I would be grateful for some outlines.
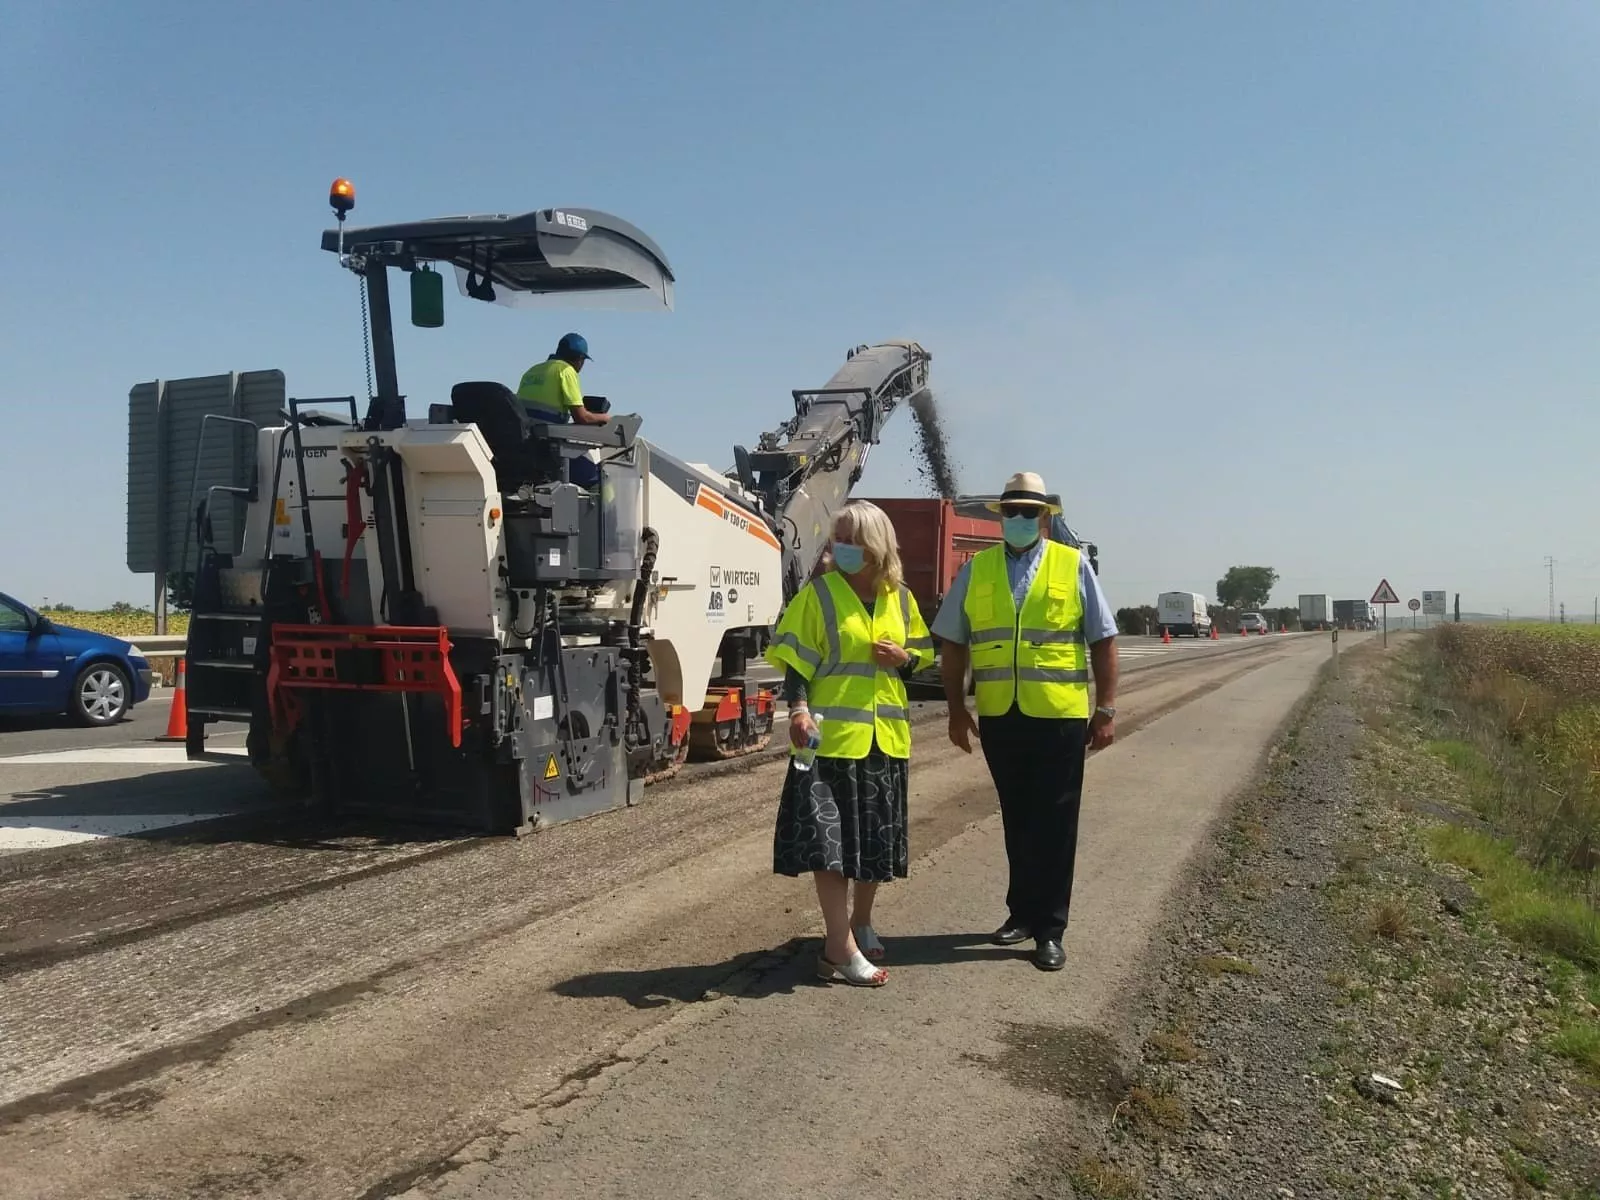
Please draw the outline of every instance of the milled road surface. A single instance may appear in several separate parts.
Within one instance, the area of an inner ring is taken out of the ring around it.
[[[808,977],[817,920],[809,883],[770,875],[771,814],[783,767],[772,759],[651,789],[644,805],[512,842],[258,835],[115,843],[86,853],[5,858],[0,890],[0,1195],[8,1197],[374,1197],[398,1194],[512,1196],[859,1194],[858,1169],[878,1194],[990,1195],[1013,1171],[1002,1148],[1025,1142],[1047,1113],[1016,1071],[1000,1070],[1009,1025],[1092,1025],[1142,951],[1144,935],[1206,826],[1251,775],[1263,749],[1328,652],[1323,638],[1277,638],[1222,652],[1131,665],[1120,701],[1123,742],[1091,761],[1068,971],[1049,977],[980,942],[999,918],[1004,876],[998,817],[982,762],[950,748],[938,723],[920,724],[912,774],[912,879],[885,889],[879,922],[894,955],[892,984],[878,993],[812,986]],[[471,1167],[445,1162],[467,1145]]]

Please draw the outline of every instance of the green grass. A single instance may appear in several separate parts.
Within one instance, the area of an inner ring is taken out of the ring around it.
[[[1502,1156],[1508,1175],[1514,1183],[1526,1184],[1539,1191],[1545,1190],[1550,1182],[1548,1170],[1541,1163],[1508,1149]]]
[[[1247,960],[1225,955],[1200,956],[1194,960],[1194,965],[1197,970],[1213,978],[1226,974],[1253,976],[1260,974],[1260,968]]]
[[[1555,1053],[1574,1062],[1585,1070],[1593,1080],[1600,1084],[1600,1024],[1592,1020],[1574,1020],[1564,1025],[1550,1042],[1550,1049]]]
[[[1480,891],[1495,922],[1509,935],[1526,945],[1560,957],[1588,971],[1600,971],[1600,914],[1574,887],[1574,881],[1555,873],[1537,870],[1519,858],[1511,843],[1476,831],[1441,825],[1429,833],[1434,855],[1464,868],[1477,877]]]
[[[1071,1181],[1074,1188],[1080,1194],[1105,1200],[1131,1200],[1141,1194],[1142,1180],[1137,1173],[1124,1170],[1097,1160],[1089,1160],[1079,1165],[1071,1174]]]
[[[1453,739],[1443,739],[1429,742],[1426,749],[1458,773],[1470,777],[1484,776],[1492,773],[1492,766],[1479,748],[1467,742]]]

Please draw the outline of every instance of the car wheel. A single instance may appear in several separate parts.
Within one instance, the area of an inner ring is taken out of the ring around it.
[[[86,668],[75,681],[71,701],[71,714],[79,723],[90,726],[103,726],[116,723],[126,715],[129,706],[130,692],[129,680],[123,671],[112,663],[95,663]]]

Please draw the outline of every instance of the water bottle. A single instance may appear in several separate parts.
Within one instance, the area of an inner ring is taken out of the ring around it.
[[[820,726],[823,719],[820,715],[811,714],[815,727],[804,747],[796,749],[791,746],[792,760],[795,770],[803,772],[810,772],[821,742]]]

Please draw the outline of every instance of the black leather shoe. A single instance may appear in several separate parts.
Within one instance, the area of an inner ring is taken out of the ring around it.
[[[990,942],[995,945],[1008,946],[1016,944],[1028,939],[1031,935],[1030,931],[1024,926],[1008,921],[991,935]]]
[[[1032,960],[1039,969],[1047,971],[1056,971],[1063,968],[1066,960],[1062,943],[1058,940],[1041,939],[1037,941]]]

